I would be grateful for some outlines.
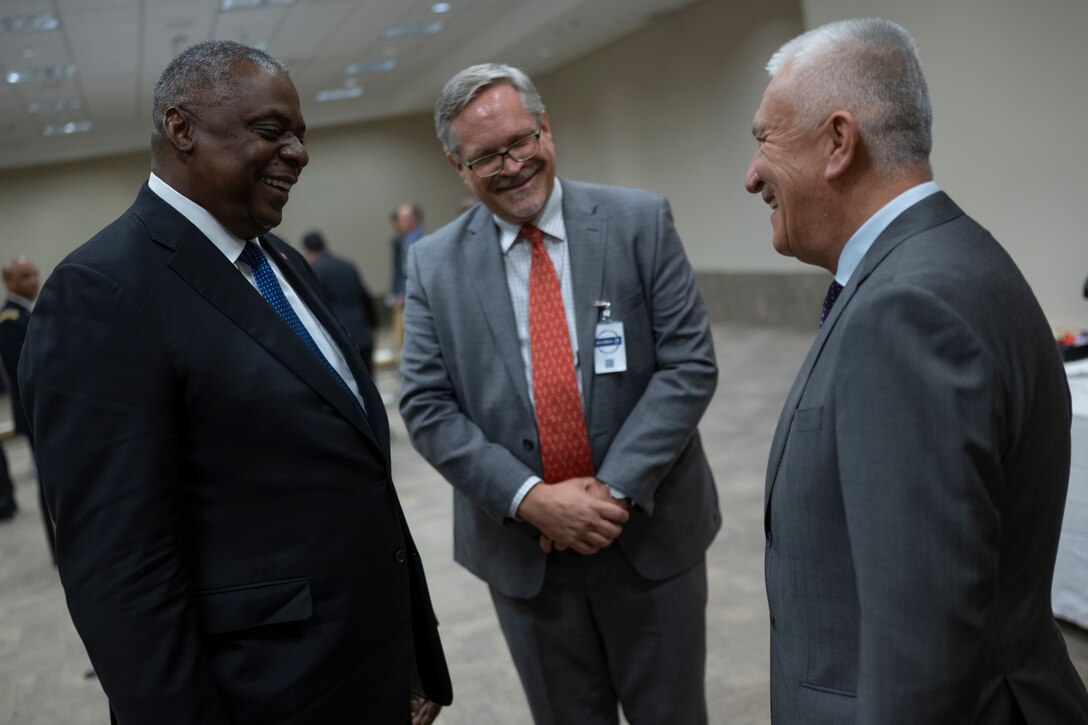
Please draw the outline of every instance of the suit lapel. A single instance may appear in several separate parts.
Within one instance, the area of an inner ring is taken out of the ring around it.
[[[482,208],[477,211],[475,220],[467,227],[463,247],[466,265],[495,346],[494,354],[503,360],[513,385],[527,410],[531,412],[533,408],[528,391],[526,376],[512,303],[508,294],[496,294],[496,290],[509,290],[497,232],[489,212]]]
[[[262,237],[262,244],[291,286],[337,344],[355,379],[366,406],[366,416],[362,414],[352,397],[333,381],[338,400],[328,400],[362,432],[373,437],[383,451],[388,455],[389,447],[388,424],[380,394],[362,365],[358,350],[337,319],[322,301],[321,296],[308,278],[297,269],[288,256],[278,246],[286,244],[281,241]],[[321,368],[328,377],[328,372],[318,361]]]
[[[604,218],[596,213],[596,205],[590,205],[574,183],[563,181],[563,216],[566,229],[577,333],[584,408],[587,412],[592,409],[590,404],[595,377],[594,372],[594,354],[597,319],[598,315],[593,303],[601,297],[606,253],[607,224]]]
[[[349,395],[332,377],[310,350],[276,314],[259,294],[201,232],[175,210],[144,186],[133,208],[147,226],[154,241],[174,251],[167,264],[196,292],[334,407],[386,456],[367,422]],[[277,249],[272,253],[281,269],[291,266],[285,264]],[[294,285],[299,276],[293,272],[289,278]],[[311,303],[314,295],[308,294],[307,303]]]
[[[901,214],[880,234],[866,253],[826,319],[800,369],[785,403],[772,441],[765,487],[765,526],[769,525],[769,508],[771,496],[794,415],[816,363],[828,339],[858,290],[877,267],[894,249],[912,236],[964,214],[944,192],[938,192],[910,207]]]

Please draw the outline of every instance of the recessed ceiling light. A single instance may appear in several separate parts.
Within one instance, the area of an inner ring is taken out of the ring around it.
[[[443,14],[448,12],[451,8],[450,3],[446,2],[438,2],[432,5],[432,12],[439,14]]]
[[[223,11],[246,10],[257,9],[267,7],[282,7],[292,4],[295,0],[220,0],[220,9]]]
[[[373,61],[353,63],[346,66],[345,71],[345,75],[354,75],[368,73],[388,72],[394,70],[397,64],[396,59],[391,58],[381,61]]]
[[[53,30],[59,27],[60,23],[55,13],[48,12],[30,15],[5,17],[0,18],[0,33],[22,33],[37,32]]]
[[[9,71],[6,75],[6,79],[9,84],[30,83],[69,78],[75,75],[75,65],[57,65],[18,71]]]
[[[28,107],[28,112],[33,113],[57,113],[82,109],[82,100],[77,97],[71,98],[52,99],[32,102]]]
[[[440,21],[435,21],[431,23],[421,24],[410,24],[390,27],[385,32],[386,37],[392,39],[400,39],[421,37],[438,33],[444,28],[444,24]]]
[[[358,97],[362,95],[364,91],[362,86],[351,87],[332,89],[320,91],[315,95],[316,102],[325,102],[350,99]]]
[[[49,125],[43,128],[43,136],[55,136],[89,132],[92,128],[92,122],[88,121],[82,121],[78,122],[71,122],[63,124]]]

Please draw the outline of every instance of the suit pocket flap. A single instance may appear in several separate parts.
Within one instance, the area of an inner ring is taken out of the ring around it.
[[[305,578],[292,579],[208,590],[195,593],[194,602],[204,630],[208,635],[260,626],[308,619],[312,614],[312,603],[309,581]]]
[[[798,409],[795,413],[791,428],[792,431],[797,432],[820,430],[821,426],[822,412],[822,406],[801,409]]]

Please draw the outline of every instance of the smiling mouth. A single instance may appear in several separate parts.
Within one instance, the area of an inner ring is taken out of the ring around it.
[[[289,193],[295,182],[282,180],[269,177],[261,177],[260,181],[274,188],[284,191],[285,193]]]
[[[500,192],[520,189],[535,177],[537,169],[522,169],[524,170],[511,180],[503,180],[496,186],[496,191]]]

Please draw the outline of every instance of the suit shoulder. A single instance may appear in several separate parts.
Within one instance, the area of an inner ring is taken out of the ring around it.
[[[667,203],[667,199],[663,195],[646,189],[599,184],[562,179],[564,196],[570,195],[573,201],[582,197],[605,207],[620,206],[657,206]]]
[[[492,223],[490,211],[482,204],[478,204],[450,222],[433,232],[422,237],[411,245],[411,249],[419,248],[420,252],[432,256],[449,253],[458,246],[467,235],[475,236],[477,232],[487,224]]]
[[[144,240],[150,240],[150,235],[144,223],[131,207],[116,219],[67,255],[58,265],[75,264],[105,271],[114,266],[127,266],[133,263],[142,249],[148,245],[140,244]]]

